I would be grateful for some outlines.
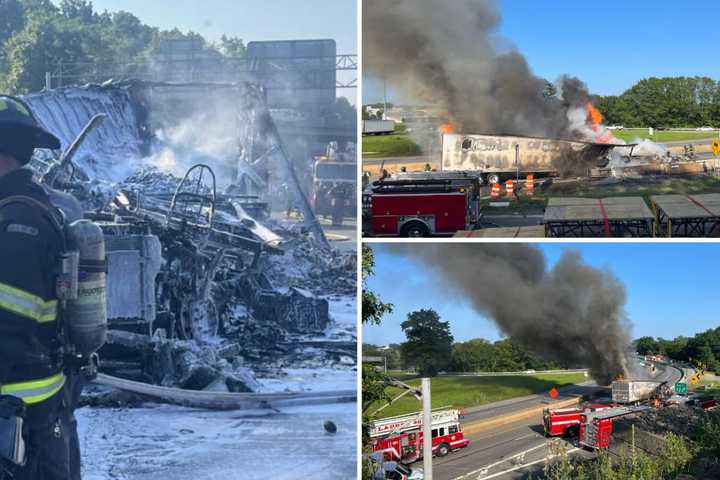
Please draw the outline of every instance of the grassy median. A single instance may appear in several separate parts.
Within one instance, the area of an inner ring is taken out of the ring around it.
[[[406,133],[397,133],[390,135],[375,135],[363,136],[362,141],[363,157],[366,158],[410,156],[420,155],[422,152],[419,146],[412,141]]]
[[[588,380],[582,373],[562,373],[560,374],[548,374],[488,377],[450,376],[434,377],[431,382],[432,408],[451,406],[458,408],[466,408],[522,396],[547,392],[553,387],[560,387],[584,382]],[[410,393],[381,411],[377,416],[384,417],[397,415],[419,411],[420,403]],[[393,398],[402,392],[399,388],[390,387],[386,390]],[[414,378],[403,382],[415,386],[420,386],[420,379]],[[375,404],[369,411],[374,411],[381,405]]]
[[[692,140],[718,138],[718,131],[683,131],[663,130],[661,131],[655,130],[653,136],[649,135],[648,128],[643,129],[631,129],[617,130],[613,131],[613,135],[628,142],[630,142],[638,138],[643,139],[649,139],[655,142],[683,141]]]

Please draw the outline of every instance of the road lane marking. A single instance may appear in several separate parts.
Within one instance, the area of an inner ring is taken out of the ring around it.
[[[519,465],[509,469],[486,476],[489,469],[517,457],[522,456],[545,445],[545,444],[521,452],[501,461],[489,465],[455,478],[452,480],[461,480],[471,478],[472,476],[477,474],[476,480],[489,480],[533,465],[538,463],[545,462],[561,454],[555,454],[547,456],[538,460]],[[564,453],[569,454],[580,450],[579,447],[575,447]]]

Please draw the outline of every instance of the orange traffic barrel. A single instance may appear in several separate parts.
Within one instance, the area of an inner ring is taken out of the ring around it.
[[[498,183],[494,183],[491,188],[491,192],[490,193],[492,198],[496,198],[500,196],[500,184]]]
[[[534,175],[531,174],[527,176],[525,187],[527,197],[528,196],[533,196],[534,194]]]
[[[514,184],[513,180],[507,180],[505,183],[506,192],[506,196],[509,197],[513,197],[514,193]]]

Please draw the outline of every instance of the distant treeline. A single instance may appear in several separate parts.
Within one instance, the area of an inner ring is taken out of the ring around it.
[[[554,362],[544,360],[517,345],[510,339],[505,339],[494,342],[490,342],[484,339],[475,339],[453,344],[451,356],[437,369],[453,372],[493,372],[539,370],[548,370],[573,367],[560,365]],[[417,366],[404,358],[402,344],[392,344],[387,347],[380,347],[370,344],[363,344],[363,356],[383,356],[387,358],[387,366],[389,370],[416,370]],[[442,362],[442,358],[435,360]]]
[[[245,56],[245,44],[240,38],[222,36],[217,44],[208,43],[200,34],[192,32],[184,33],[177,29],[163,30],[143,24],[135,15],[125,11],[111,12],[96,12],[90,0],[62,0],[57,6],[51,0],[0,0],[0,93],[26,93],[42,89],[45,83],[45,72],[55,72],[61,64],[89,63],[84,68],[73,67],[73,83],[79,84],[86,83],[94,71],[106,68],[108,64],[127,63],[127,72],[132,73],[133,63],[144,63],[157,51],[162,40],[182,39],[199,41],[205,48],[213,48],[231,59]]]
[[[652,77],[640,81],[621,95],[599,97],[596,105],[603,113],[606,125],[622,125],[626,127],[683,127],[720,126],[720,82],[708,77],[672,77],[658,78]]]
[[[678,337],[672,340],[650,337],[642,337],[636,340],[636,348],[638,353],[642,355],[650,355],[661,354],[675,360],[701,362],[706,369],[716,372],[720,372],[720,326],[719,328],[708,330],[691,337]]]

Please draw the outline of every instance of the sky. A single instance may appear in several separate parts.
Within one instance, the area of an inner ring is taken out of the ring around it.
[[[669,76],[709,76],[719,80],[720,72],[717,51],[720,46],[720,30],[713,24],[720,16],[720,3],[716,0],[694,0],[690,2],[675,2],[671,0],[607,0],[600,2],[573,2],[565,0],[547,0],[540,2],[521,0],[501,0],[501,25],[499,33],[526,57],[535,74],[551,81],[566,73],[578,77],[587,83],[592,93],[600,95],[618,95],[643,78]],[[383,94],[382,82],[365,80],[363,87],[363,103],[381,102]],[[389,101],[407,101],[389,89]]]
[[[589,265],[610,270],[626,286],[627,302],[625,307],[633,326],[632,332],[633,338],[648,336],[671,338],[682,335],[687,336],[720,326],[720,294],[717,273],[720,268],[720,244],[603,243],[552,244],[544,243],[538,246],[544,252],[549,268],[555,264],[565,249],[578,250]],[[443,321],[448,321],[456,342],[481,337],[493,341],[504,338],[492,321],[477,314],[461,296],[453,296],[435,287],[434,273],[417,261],[391,255],[378,244],[373,244],[376,263],[374,277],[369,278],[368,287],[379,295],[382,301],[394,304],[394,312],[384,317],[380,326],[363,325],[363,342],[379,345],[404,342],[405,338],[400,326],[410,312],[423,308],[435,308]]]

